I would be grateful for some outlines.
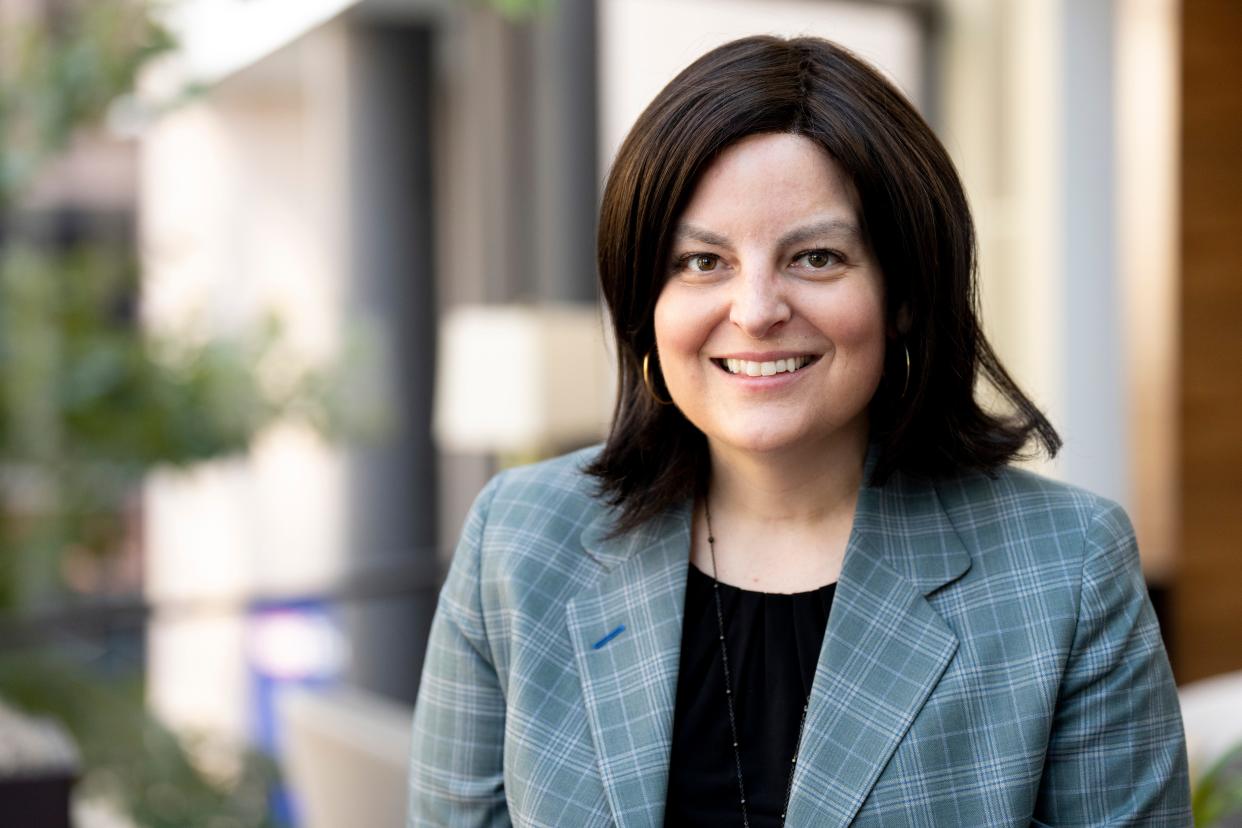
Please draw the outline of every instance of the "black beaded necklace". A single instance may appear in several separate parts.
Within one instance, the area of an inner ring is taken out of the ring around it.
[[[731,682],[722,611],[717,574],[714,533],[712,529],[710,507],[705,497],[704,504],[712,566],[713,594],[717,619],[726,698],[739,792],[743,826],[749,828],[746,792],[741,761],[735,712],[732,700]],[[787,785],[780,820],[784,825],[791,797],[794,773],[810,698],[809,694],[804,704],[799,724],[794,754],[791,760]]]

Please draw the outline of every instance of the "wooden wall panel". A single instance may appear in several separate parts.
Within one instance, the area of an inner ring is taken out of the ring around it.
[[[1242,2],[1231,0],[1184,0],[1182,25],[1181,234],[1180,382],[1181,522],[1177,575],[1173,595],[1173,657],[1179,682],[1242,668],[1242,45]]]

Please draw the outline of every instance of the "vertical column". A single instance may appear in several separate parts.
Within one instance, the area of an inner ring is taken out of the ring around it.
[[[1114,3],[1110,0],[1065,0],[1062,7],[1063,71],[1061,80],[1064,105],[1061,222],[1064,244],[1059,270],[1063,283],[1064,320],[1062,366],[1064,384],[1066,449],[1062,466],[1066,479],[1123,503],[1129,499],[1128,430],[1120,317],[1122,305],[1116,261],[1114,66]]]
[[[537,21],[534,31],[534,114],[533,168],[538,176],[534,184],[536,215],[533,286],[538,299],[563,302],[592,302],[596,300],[595,231],[598,209],[596,19],[595,0],[570,0],[556,4],[556,11]]]
[[[437,230],[442,250],[438,263],[441,311],[460,304],[531,302],[579,302],[595,300],[595,226],[598,204],[596,53],[597,0],[564,0],[547,5],[531,18],[513,21],[485,8],[464,8],[446,17],[437,50],[436,199],[443,223]],[[460,528],[468,506],[496,465],[491,457],[457,454],[440,457],[440,521],[447,551]]]
[[[1166,608],[1176,564],[1177,457],[1177,250],[1179,211],[1177,195],[1178,63],[1179,0],[1118,0],[1117,9],[1116,54],[1117,235],[1117,271],[1123,291],[1122,317],[1125,347],[1132,496],[1130,514],[1138,534],[1145,572],[1162,622],[1170,621]],[[1166,644],[1172,646],[1171,627],[1165,627]]]
[[[431,152],[431,105],[432,37],[429,29],[410,25],[355,21],[350,26],[349,138],[350,218],[350,304],[381,324],[389,339],[383,386],[391,390],[392,422],[382,444],[351,449],[347,541],[352,571],[364,572],[370,564],[386,567],[399,563],[434,571],[437,509],[436,453],[429,434],[435,359],[435,283]],[[353,651],[350,679],[359,686],[413,703],[422,653],[435,591],[430,588],[424,600],[403,595],[354,598],[345,606]]]

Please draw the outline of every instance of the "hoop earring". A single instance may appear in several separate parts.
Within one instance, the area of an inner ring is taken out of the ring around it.
[[[904,399],[908,390],[911,376],[911,358],[908,343],[903,342],[903,348],[905,360],[905,378],[899,399]]]
[[[651,350],[642,358],[642,375],[643,383],[651,397],[660,405],[669,405],[673,403],[671,399],[666,400],[661,398],[656,391],[654,384],[650,377],[649,370],[649,361]]]

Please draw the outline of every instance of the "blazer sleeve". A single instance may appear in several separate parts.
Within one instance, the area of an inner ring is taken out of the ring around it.
[[[1036,824],[1060,826],[1188,826],[1192,824],[1185,740],[1176,688],[1141,572],[1133,529],[1121,508],[1109,502],[1098,507],[1086,534],[1077,625],[1059,693],[1035,814]]]
[[[469,513],[433,618],[414,717],[409,783],[410,793],[407,826],[506,826],[510,824],[503,784],[503,749],[505,725],[505,698],[488,644],[480,595],[480,553],[488,511],[499,482],[497,477],[481,492]]]

